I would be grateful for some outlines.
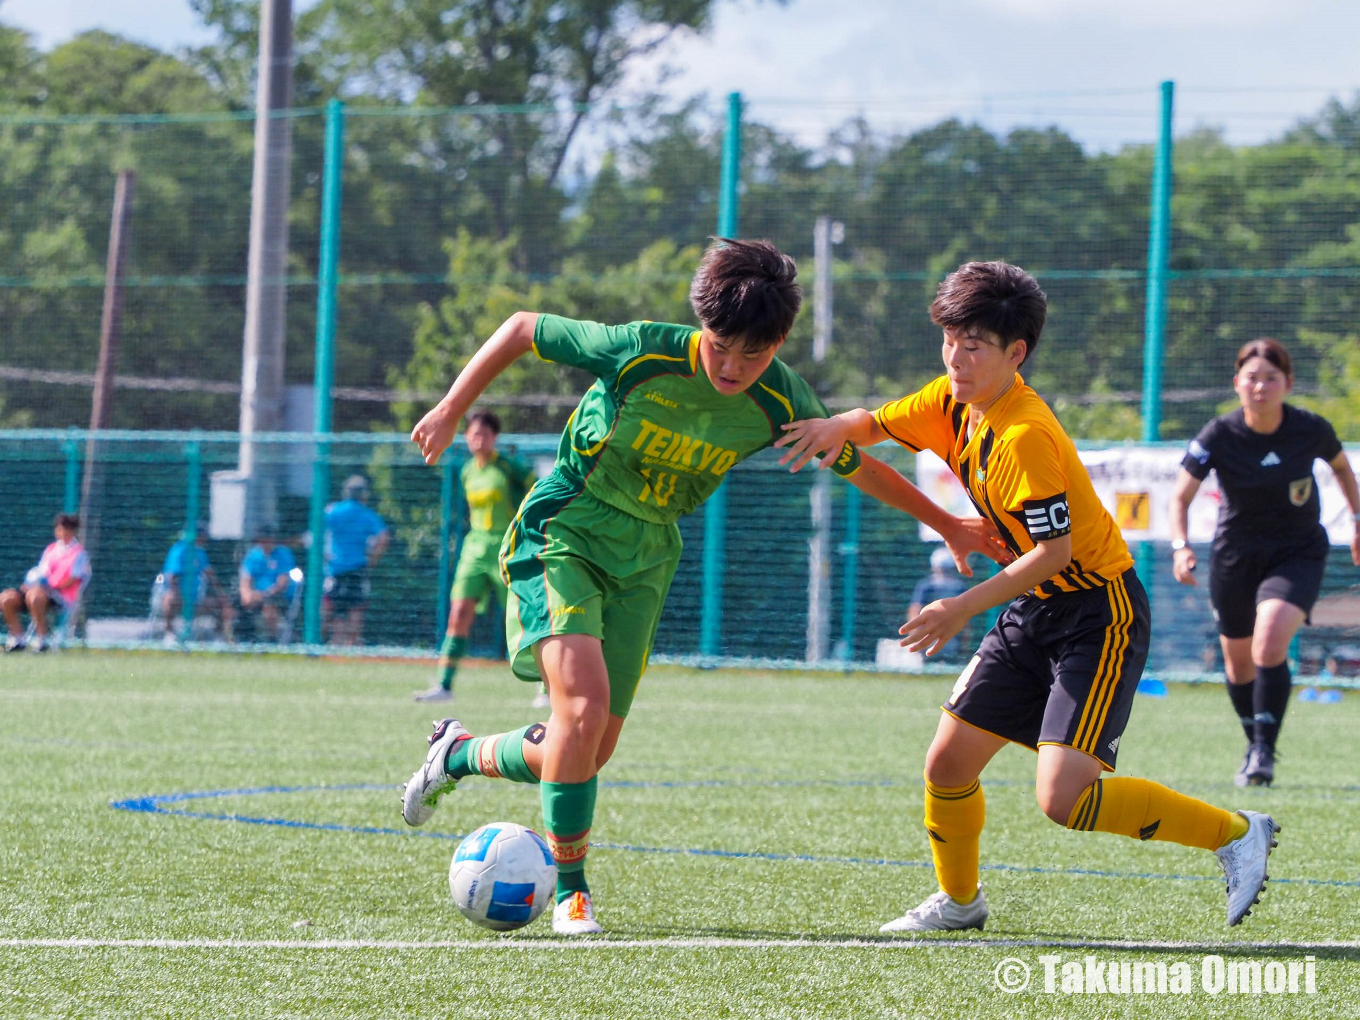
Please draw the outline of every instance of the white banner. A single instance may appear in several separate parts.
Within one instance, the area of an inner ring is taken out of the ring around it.
[[[1117,521],[1127,541],[1169,541],[1169,506],[1184,449],[1129,445],[1096,450],[1083,450],[1078,453],[1092,480],[1098,498]],[[935,502],[959,516],[978,516],[963,486],[939,457],[927,451],[916,455],[917,485]],[[1314,462],[1314,475],[1321,499],[1321,518],[1333,545],[1349,545],[1353,532],[1351,513],[1330,466],[1320,460]],[[1189,539],[1196,544],[1211,541],[1217,521],[1220,497],[1216,474],[1212,472],[1201,485],[1189,509]],[[922,541],[939,541],[941,536],[922,524],[920,534]],[[1360,456],[1351,453],[1352,465],[1360,475]]]

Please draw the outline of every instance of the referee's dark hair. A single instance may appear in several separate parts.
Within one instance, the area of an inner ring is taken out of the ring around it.
[[[1256,357],[1261,357],[1283,373],[1287,379],[1293,380],[1292,361],[1288,352],[1282,343],[1272,338],[1262,337],[1248,342],[1239,350],[1234,365],[1235,372],[1239,371],[1246,362]]]
[[[797,269],[795,261],[768,241],[739,240],[719,237],[714,239],[705,252],[691,284],[689,295],[692,307],[702,325],[717,336],[741,341],[746,350],[753,352],[773,347],[788,336],[801,305],[802,293],[796,281]]]
[[[1047,299],[1035,278],[1019,267],[1000,261],[965,263],[941,282],[930,308],[931,321],[944,328],[967,334],[981,329],[998,336],[1003,350],[1022,338],[1027,344],[1027,358],[1037,347],[1046,319]]]
[[[492,431],[494,435],[499,435],[502,429],[501,421],[494,412],[487,410],[476,410],[467,417],[467,427],[480,423]]]

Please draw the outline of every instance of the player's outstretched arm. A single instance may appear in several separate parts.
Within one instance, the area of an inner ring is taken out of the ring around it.
[[[831,417],[799,420],[782,426],[785,434],[773,444],[777,448],[789,447],[788,452],[781,457],[779,463],[783,465],[793,461],[789,471],[796,473],[819,454],[824,454],[818,464],[820,470],[831,466],[847,440],[859,447],[874,445],[889,438],[870,412],[860,407]]]
[[[1071,562],[1071,534],[1042,541],[990,578],[968,589],[960,595],[930,603],[916,615],[906,621],[899,631],[902,636],[900,643],[911,651],[923,651],[928,655],[934,654],[959,632],[971,617],[985,610],[1009,602],[1055,574]]]
[[[884,503],[908,514],[939,533],[954,558],[957,569],[965,576],[972,577],[972,570],[967,561],[968,553],[978,552],[1004,566],[1015,558],[1003,542],[995,526],[982,518],[958,518],[933,502],[923,492],[891,466],[860,451],[861,467],[846,479],[862,491]]]
[[[452,442],[462,419],[488,385],[516,360],[531,350],[539,313],[517,312],[504,322],[477,352],[458,376],[446,396],[417,423],[411,435],[411,440],[418,445],[427,464],[433,465]]]

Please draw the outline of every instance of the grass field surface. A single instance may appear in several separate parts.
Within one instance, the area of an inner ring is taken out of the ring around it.
[[[1173,687],[1168,698],[1139,698],[1120,750],[1120,773],[1147,776],[1224,806],[1270,810],[1283,827],[1265,898],[1241,927],[1226,928],[1222,879],[1211,853],[1064,830],[1044,818],[1033,801],[1033,753],[1007,748],[985,774],[984,884],[992,912],[985,932],[887,939],[876,929],[935,890],[921,818],[921,764],[951,679],[654,668],[645,679],[614,759],[602,773],[589,873],[606,937],[557,939],[545,919],[505,937],[464,922],[448,901],[447,868],[458,836],[488,821],[511,820],[542,830],[537,789],[478,778],[463,782],[422,831],[403,827],[397,789],[422,758],[432,712],[409,698],[432,674],[420,664],[161,654],[70,653],[0,657],[0,1017],[641,1017],[1323,1017],[1360,1015],[1360,696],[1290,706],[1276,787],[1237,791],[1230,781],[1241,755],[1241,734],[1221,689]],[[532,721],[532,688],[492,665],[460,672],[454,713],[476,733],[497,732]],[[1194,987],[1181,994],[1063,994],[1063,965],[1117,976],[1121,964],[1189,964]],[[1310,966],[1314,992],[1211,995],[1202,982],[1205,956],[1273,975]],[[1031,975],[1024,990],[1008,994],[997,982],[1018,982],[1019,964]],[[1045,967],[1060,975],[1055,992],[1045,991]]]

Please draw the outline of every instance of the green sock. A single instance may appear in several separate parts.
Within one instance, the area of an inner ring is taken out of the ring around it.
[[[541,791],[546,837],[558,868],[557,901],[561,902],[575,892],[589,892],[584,872],[596,796],[597,778],[593,777],[584,783],[565,783],[541,782]]]
[[[450,690],[460,661],[466,650],[468,641],[466,637],[446,634],[440,649],[439,664],[439,678],[440,686],[446,690]]]
[[[542,742],[543,723],[534,723],[511,732],[481,737],[475,737],[457,742],[446,757],[446,770],[457,779],[476,774],[494,778],[505,778],[513,782],[535,784],[540,781],[531,771],[525,759],[523,748],[525,739],[535,738],[533,742]]]

